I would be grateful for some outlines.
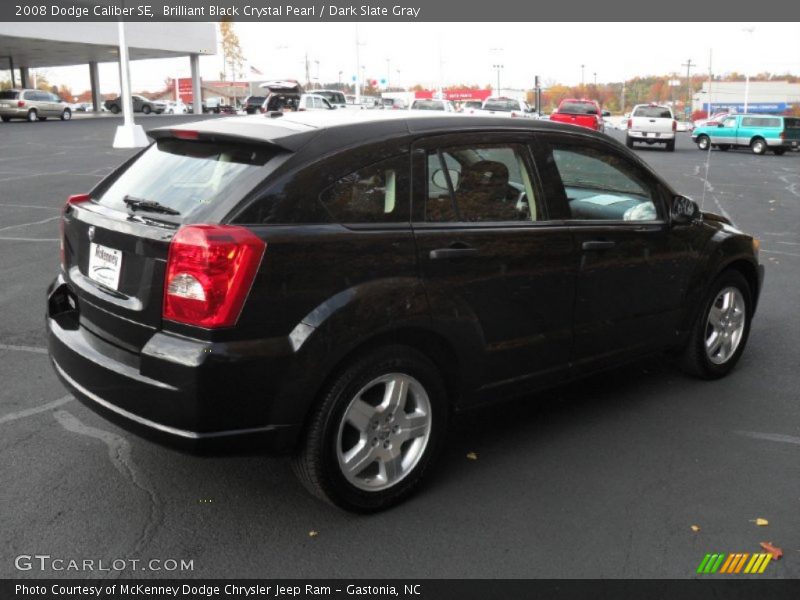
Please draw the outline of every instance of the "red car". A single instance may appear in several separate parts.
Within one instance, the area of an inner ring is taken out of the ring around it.
[[[554,121],[571,124],[602,132],[604,131],[603,114],[597,101],[588,99],[563,99],[557,110],[552,113],[549,119]]]

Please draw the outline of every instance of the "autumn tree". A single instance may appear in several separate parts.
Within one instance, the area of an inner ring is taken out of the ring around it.
[[[223,54],[223,64],[225,69],[230,71],[233,82],[242,74],[242,68],[245,61],[238,36],[234,29],[234,25],[230,20],[226,20],[219,23],[219,27]]]

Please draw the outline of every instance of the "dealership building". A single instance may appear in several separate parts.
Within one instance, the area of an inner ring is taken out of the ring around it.
[[[120,36],[118,23],[114,22],[36,23],[0,22],[0,70],[9,69],[14,87],[30,87],[30,69],[37,68],[83,65],[88,69],[94,110],[99,111],[101,106],[99,63],[118,62],[121,71],[128,68],[124,60],[120,62]],[[216,28],[213,23],[187,22],[129,22],[124,25],[127,54],[130,60],[186,57],[190,64],[195,111],[200,112],[200,93],[199,56],[216,54],[217,41]]]
[[[722,111],[729,111],[741,113],[745,112],[745,100],[747,103],[747,112],[767,114],[781,114],[795,107],[800,107],[800,83],[790,83],[786,81],[751,81],[747,90],[745,82],[721,82],[711,81],[710,93],[708,82],[703,83],[702,89],[694,94],[692,104],[693,111],[706,111],[711,114]]]

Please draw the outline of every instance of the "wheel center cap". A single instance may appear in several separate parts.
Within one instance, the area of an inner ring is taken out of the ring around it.
[[[389,436],[391,432],[391,429],[387,426],[382,428],[378,431],[377,435],[379,439],[384,440],[388,439]]]

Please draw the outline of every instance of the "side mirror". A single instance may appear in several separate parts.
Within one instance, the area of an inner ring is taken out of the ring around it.
[[[698,205],[692,200],[684,196],[676,196],[673,200],[670,213],[671,219],[674,224],[686,224],[698,219],[701,213]]]
[[[724,123],[717,123],[717,127],[719,128],[723,128],[725,126]]]
[[[603,111],[602,112],[602,116],[605,117],[610,117],[612,112],[605,110]]]
[[[448,190],[447,179],[443,170],[439,169],[432,173],[432,183],[437,187],[444,190]],[[449,171],[450,179],[454,188],[457,189],[460,175],[458,171],[451,169]]]
[[[590,109],[586,111],[586,114],[591,115],[597,115],[598,113],[596,109]]]

